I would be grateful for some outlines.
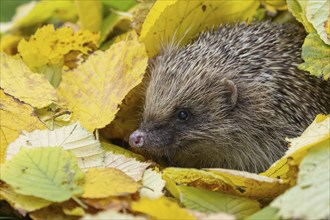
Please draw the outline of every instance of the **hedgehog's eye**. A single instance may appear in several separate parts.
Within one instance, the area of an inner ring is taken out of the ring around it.
[[[180,110],[178,113],[177,117],[179,118],[177,119],[184,120],[188,120],[190,116],[190,112],[186,110]]]

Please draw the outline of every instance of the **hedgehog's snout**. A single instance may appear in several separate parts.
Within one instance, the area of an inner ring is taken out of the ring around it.
[[[134,131],[132,134],[131,134],[129,138],[129,142],[130,146],[135,147],[142,147],[144,145],[145,139],[145,133],[139,130]]]

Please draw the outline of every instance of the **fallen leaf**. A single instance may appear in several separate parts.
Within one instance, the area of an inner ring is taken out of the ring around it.
[[[50,1],[31,1],[30,3],[24,4],[20,6],[16,9],[16,13],[12,19],[12,23],[13,29],[15,29],[27,27],[42,23],[52,17],[56,17],[63,21],[67,21],[74,20],[77,14],[76,10],[72,1],[60,1],[56,2]]]
[[[329,143],[330,135],[330,115],[318,115],[315,119],[307,129],[303,133],[300,137],[288,140],[291,142],[291,146],[284,156],[273,164],[268,170],[260,175],[276,178],[280,178],[285,182],[291,182],[291,185],[294,185],[296,177],[298,171],[298,167],[302,160],[306,155],[309,149],[311,149],[323,143]]]
[[[330,39],[330,15],[329,15],[327,20],[324,24],[325,29],[327,34],[328,39]]]
[[[131,27],[139,34],[141,33],[142,27],[145,20],[150,10],[155,3],[157,1],[151,0],[144,0],[142,1],[130,10],[131,15],[132,13],[131,23]]]
[[[152,218],[159,219],[196,219],[184,209],[179,206],[176,202],[171,200],[166,197],[161,197],[157,199],[150,199],[145,197],[136,202],[133,202],[131,206],[132,210],[138,212],[145,214],[152,217]]]
[[[4,198],[2,199],[6,200],[14,209],[19,210],[20,213],[26,212],[24,213],[31,212],[48,206],[52,203],[51,202],[40,198],[18,194],[15,192],[13,190],[10,186],[6,185],[0,187],[0,195]]]
[[[160,197],[164,195],[163,190],[164,187],[166,182],[162,179],[162,177],[160,173],[151,169],[147,169],[144,173],[142,179],[142,183],[143,187],[140,190],[140,195],[143,197],[147,197],[153,199],[159,198]]]
[[[36,130],[32,132],[27,132],[23,131],[23,134],[18,137],[15,141],[10,144],[6,153],[6,160],[11,159],[14,155],[20,151],[21,147],[29,148],[44,147],[55,147],[60,146],[66,150],[70,150],[77,158],[78,162],[78,166],[83,169],[94,167],[103,166],[104,155],[105,153],[101,146],[99,141],[95,139],[94,135],[81,127],[80,123],[76,123],[71,125],[56,129],[52,131],[48,130]]]
[[[142,109],[143,103],[143,93],[141,92],[145,86],[147,82],[142,82],[142,83],[133,89],[128,93],[120,106],[120,108],[116,115],[115,119],[108,125],[104,129],[100,129],[100,133],[104,138],[109,139],[123,139],[128,142],[129,136],[133,132],[138,128],[141,116],[140,114]],[[142,80],[146,81],[146,77]]]
[[[319,37],[317,33],[313,32],[312,31],[305,39],[304,43],[302,47],[302,57],[305,62],[299,65],[298,68],[302,70],[310,72],[310,74],[318,77],[322,77],[327,80],[330,76],[330,45],[325,44]]]
[[[270,207],[272,206],[268,206],[264,208],[250,216],[244,219],[247,220],[266,220],[264,219],[271,220],[281,220],[277,213],[278,213],[278,209],[276,208]]]
[[[0,163],[3,163],[5,159],[5,154],[7,150],[7,146],[18,137],[20,133],[24,130],[31,131],[37,129],[42,129],[46,128],[41,122],[34,114],[33,108],[29,105],[25,104],[10,96],[5,94],[1,88],[0,91],[0,115],[1,113],[0,122]]]
[[[133,152],[118,146],[110,143],[102,142],[101,143],[102,148],[106,151],[110,151],[112,153],[116,155],[120,155],[124,156],[128,158],[133,158],[141,162],[144,162],[145,160],[143,156],[139,154],[137,154]]]
[[[278,215],[283,219],[327,219],[330,215],[330,172],[330,141],[328,138],[328,141],[320,143],[310,149],[308,153],[304,158],[299,167],[300,170],[296,186],[293,187],[277,198],[269,206],[279,209]]]
[[[41,109],[37,109],[35,112],[39,119],[46,125],[49,130],[52,130],[67,126],[73,123],[71,120],[71,112],[66,109],[64,108],[66,107],[61,107],[53,103],[49,106]]]
[[[137,37],[133,40],[122,41],[111,46],[106,52],[98,51],[89,57],[87,61],[72,71],[63,74],[63,78],[58,90],[60,99],[66,103],[72,111],[74,120],[79,120],[87,130],[92,131],[97,128],[101,128],[107,125],[115,118],[118,108],[127,93],[142,81],[143,74],[147,66],[147,56],[145,50],[144,45],[138,42]]]
[[[75,54],[75,58],[80,54],[84,54],[86,55],[90,52],[96,49],[99,36],[98,34],[94,34],[87,30],[81,30],[74,32],[70,26],[55,29],[53,25],[47,25],[38,29],[35,34],[31,36],[29,40],[22,40],[18,46],[18,50],[24,62],[29,66],[31,70],[41,72],[40,70],[46,66],[61,66],[65,65],[65,56],[69,54],[73,51],[78,51],[80,52]]]
[[[189,0],[183,1],[177,0],[170,1],[158,1],[153,5],[143,24],[141,32],[140,39],[146,46],[147,52],[150,57],[157,55],[161,49],[161,44],[177,44],[182,45],[191,40],[191,38],[196,37],[199,33],[207,28],[211,28],[218,25],[230,22],[245,21],[252,18],[261,3],[258,1],[219,1]]]
[[[308,0],[310,1],[306,1],[306,17],[308,20],[313,26],[324,43],[330,45],[330,40],[327,36],[326,29],[324,25],[330,15],[330,9],[329,11],[330,6],[330,2],[327,0],[317,0],[319,1],[312,0]]]
[[[63,208],[63,213],[67,215],[74,216],[84,216],[85,214],[85,212],[83,208],[79,207],[76,207],[72,209]]]
[[[220,176],[225,179],[230,183],[235,186],[236,190],[236,195],[244,196],[255,199],[270,200],[276,197],[281,194],[291,186],[283,182],[281,179],[265,177],[254,173],[250,173],[242,171],[222,169],[206,169],[207,171]]]
[[[75,5],[76,5],[79,17],[79,21],[82,29],[86,29],[91,31],[92,32],[96,32],[100,31],[100,29],[102,21],[102,6],[101,2],[97,1],[83,1],[75,0]]]
[[[0,86],[6,93],[11,95],[20,100],[37,108],[41,108],[49,105],[53,102],[57,101],[57,97],[55,89],[51,85],[46,79],[43,75],[37,73],[33,73],[24,63],[21,59],[16,59],[1,52],[1,77]]]
[[[215,169],[201,170],[182,168],[166,168],[163,172],[163,178],[166,180],[170,179],[176,184],[193,186],[199,188],[203,188],[212,191],[216,191],[223,192],[234,195],[247,197],[253,199],[257,199],[270,200],[274,198],[286,190],[290,186],[287,184],[282,184],[282,180],[271,178],[265,178],[264,176],[260,176],[256,174],[240,171],[221,169]]]
[[[86,172],[85,176],[84,193],[81,197],[86,198],[105,198],[111,196],[120,196],[137,192],[141,185],[136,182],[130,177],[123,172],[117,169],[113,168],[91,168]]]
[[[142,180],[141,179],[143,174],[147,167],[151,165],[151,163],[145,162],[140,162],[136,160],[133,158],[128,158],[122,155],[115,155],[109,152],[106,152],[104,158],[104,167],[110,168],[115,168],[121,170],[136,181]]]
[[[139,3],[133,0],[127,0],[125,1],[119,1],[121,2],[113,1],[103,1],[103,4],[107,7],[109,7],[110,14],[105,17],[102,22],[101,29],[101,31],[100,42],[104,42],[110,34],[113,35],[116,30],[115,29],[123,22],[127,23],[131,23],[131,17],[130,8],[136,8],[133,6],[137,5],[141,5],[136,3]]]
[[[63,202],[59,204],[58,205],[62,207],[62,210],[64,214],[71,216],[84,216],[86,214],[84,208],[81,207],[78,203],[73,200],[70,200]]]
[[[303,0],[291,0],[287,1],[288,6],[288,10],[292,13],[297,20],[302,23],[308,33],[312,32],[315,30],[313,26],[308,20],[306,16],[306,7],[307,1]]]
[[[22,38],[22,36],[14,35],[2,35],[0,41],[0,51],[2,51],[9,55],[13,55],[17,54],[17,46],[19,42]]]
[[[73,154],[68,151],[63,150],[61,147],[44,147],[42,148],[27,149],[25,148],[21,149],[12,159],[5,162],[1,169],[1,179],[12,187],[15,192],[24,195],[29,195],[55,202],[60,202],[65,201],[74,196],[82,195],[83,189],[78,185],[81,180],[82,182],[84,175],[77,165],[77,161]]]
[[[185,207],[189,209],[207,213],[217,213],[221,212],[229,214],[235,215],[237,219],[242,219],[256,212],[260,209],[260,204],[255,200],[240,197],[226,194],[218,192],[214,192],[203,189],[193,188],[195,187],[179,186],[180,196],[180,201]]]

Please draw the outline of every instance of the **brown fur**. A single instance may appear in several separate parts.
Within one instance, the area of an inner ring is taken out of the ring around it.
[[[318,113],[329,113],[330,93],[329,83],[309,76],[296,68],[298,64],[303,62],[300,58],[302,44],[305,36],[304,32],[291,26],[261,23],[248,26],[244,24],[231,26],[224,26],[212,31],[202,33],[197,40],[181,49],[171,45],[164,49],[163,53],[152,61],[150,69],[150,81],[146,90],[145,103],[142,122],[138,130],[145,133],[143,149],[155,159],[166,159],[168,165],[186,167],[219,167],[259,172],[264,170],[281,157],[286,149],[285,137],[294,137],[299,135],[308,125]],[[178,112],[183,109],[191,111],[191,117],[185,121],[177,119]]]

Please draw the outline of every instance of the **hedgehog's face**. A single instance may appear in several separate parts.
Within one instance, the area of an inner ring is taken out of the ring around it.
[[[170,165],[183,166],[189,166],[196,167],[195,163],[200,162],[192,157],[198,157],[202,149],[209,148],[209,147],[205,145],[210,145],[214,146],[214,138],[212,132],[212,128],[208,129],[209,126],[213,125],[208,117],[209,111],[205,114],[199,115],[195,108],[181,107],[172,110],[168,115],[156,114],[162,111],[156,111],[155,114],[150,114],[145,110],[143,120],[140,125],[139,129],[132,133],[130,137],[130,145],[134,147],[139,147],[153,158],[157,160],[161,158],[166,160]],[[186,160],[184,163],[184,158],[188,158],[192,159],[188,165]],[[181,156],[181,158],[176,158]],[[204,156],[200,158],[205,158]]]
[[[222,134],[228,138],[228,129],[231,126],[223,126],[226,124],[233,124],[226,116],[230,110],[228,102],[228,90],[225,85],[221,84],[221,79],[212,79],[201,72],[193,77],[184,74],[174,73],[169,69],[170,63],[164,63],[158,67],[155,67],[151,73],[151,79],[146,91],[145,103],[142,122],[137,130],[130,135],[130,145],[134,147],[139,147],[154,157],[167,159],[170,164],[180,166],[203,166],[204,161],[198,161],[198,158],[215,158],[212,154],[212,148],[216,151],[215,144],[215,138]],[[187,157],[192,161],[182,161]]]

